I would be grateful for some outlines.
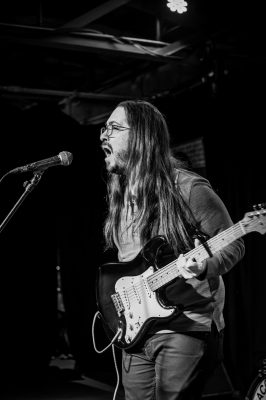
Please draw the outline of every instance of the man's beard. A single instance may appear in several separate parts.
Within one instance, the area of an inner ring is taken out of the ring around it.
[[[108,164],[107,166],[107,168],[108,172],[120,175],[125,175],[126,173],[128,157],[128,151],[124,150],[120,150],[122,151],[113,154],[113,156],[115,159],[115,163],[108,168]],[[108,163],[108,159],[107,162]]]

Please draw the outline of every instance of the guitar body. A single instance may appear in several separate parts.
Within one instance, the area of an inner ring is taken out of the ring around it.
[[[149,241],[137,256],[131,262],[113,263],[108,263],[103,265],[99,268],[97,280],[97,302],[99,311],[103,320],[104,327],[108,337],[112,339],[120,328],[120,334],[115,343],[118,347],[126,349],[134,347],[138,343],[154,322],[160,319],[166,322],[175,315],[176,307],[167,304],[163,289],[152,291],[148,285],[147,278],[153,274],[155,270],[159,269],[157,260],[159,251],[167,242],[163,236],[157,236]]]
[[[162,236],[156,236],[146,244],[134,260],[122,263],[111,263],[105,264],[98,270],[96,295],[98,308],[108,337],[112,340],[116,336],[115,343],[118,347],[126,349],[131,348],[140,342],[143,337],[152,327],[154,323],[159,323],[161,327],[178,313],[182,311],[182,307],[175,305],[171,299],[169,284],[182,276],[182,262],[171,255],[164,249],[169,249],[166,239]],[[253,212],[246,213],[242,220],[211,238],[206,242],[188,251],[184,256],[188,258],[193,258],[198,262],[202,262],[239,238],[250,232],[256,231],[262,234],[266,233],[266,211],[263,204],[258,204]],[[168,256],[173,257],[170,261]]]

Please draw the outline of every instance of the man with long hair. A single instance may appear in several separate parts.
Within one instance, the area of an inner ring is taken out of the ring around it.
[[[165,119],[158,109],[150,103],[142,100],[130,100],[119,103],[101,131],[102,148],[106,156],[108,212],[104,226],[104,233],[106,248],[117,249],[118,262],[132,262],[155,237],[164,237],[164,242],[156,251],[156,264],[160,268],[173,259],[178,259],[179,277],[165,285],[163,294],[165,302],[177,310],[171,318],[156,318],[135,346],[123,349],[122,372],[123,384],[126,400],[166,400],[183,399],[190,400],[200,398],[209,374],[221,359],[221,352],[224,324],[223,314],[224,296],[224,287],[222,275],[231,269],[244,255],[244,245],[242,239],[236,240],[212,253],[206,244],[206,240],[229,228],[233,224],[225,205],[212,188],[208,180],[184,168],[171,154],[169,133]],[[189,256],[185,254],[202,243],[207,255],[202,261],[194,255]],[[125,267],[125,275],[129,274]],[[138,307],[146,307],[142,304]]]

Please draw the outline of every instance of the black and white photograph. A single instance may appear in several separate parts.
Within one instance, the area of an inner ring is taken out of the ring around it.
[[[0,316],[1,374],[0,397],[6,400],[266,400],[266,320],[265,316],[266,270],[264,251],[266,244],[265,120],[266,112],[266,28],[263,2],[207,0],[54,0],[3,1],[0,5],[0,111],[1,133],[0,188]]]

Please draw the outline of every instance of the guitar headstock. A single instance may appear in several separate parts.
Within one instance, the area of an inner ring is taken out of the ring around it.
[[[266,203],[261,203],[263,204],[254,205],[253,207],[254,211],[246,213],[242,222],[247,233],[249,232],[256,231],[262,234],[266,234]]]

